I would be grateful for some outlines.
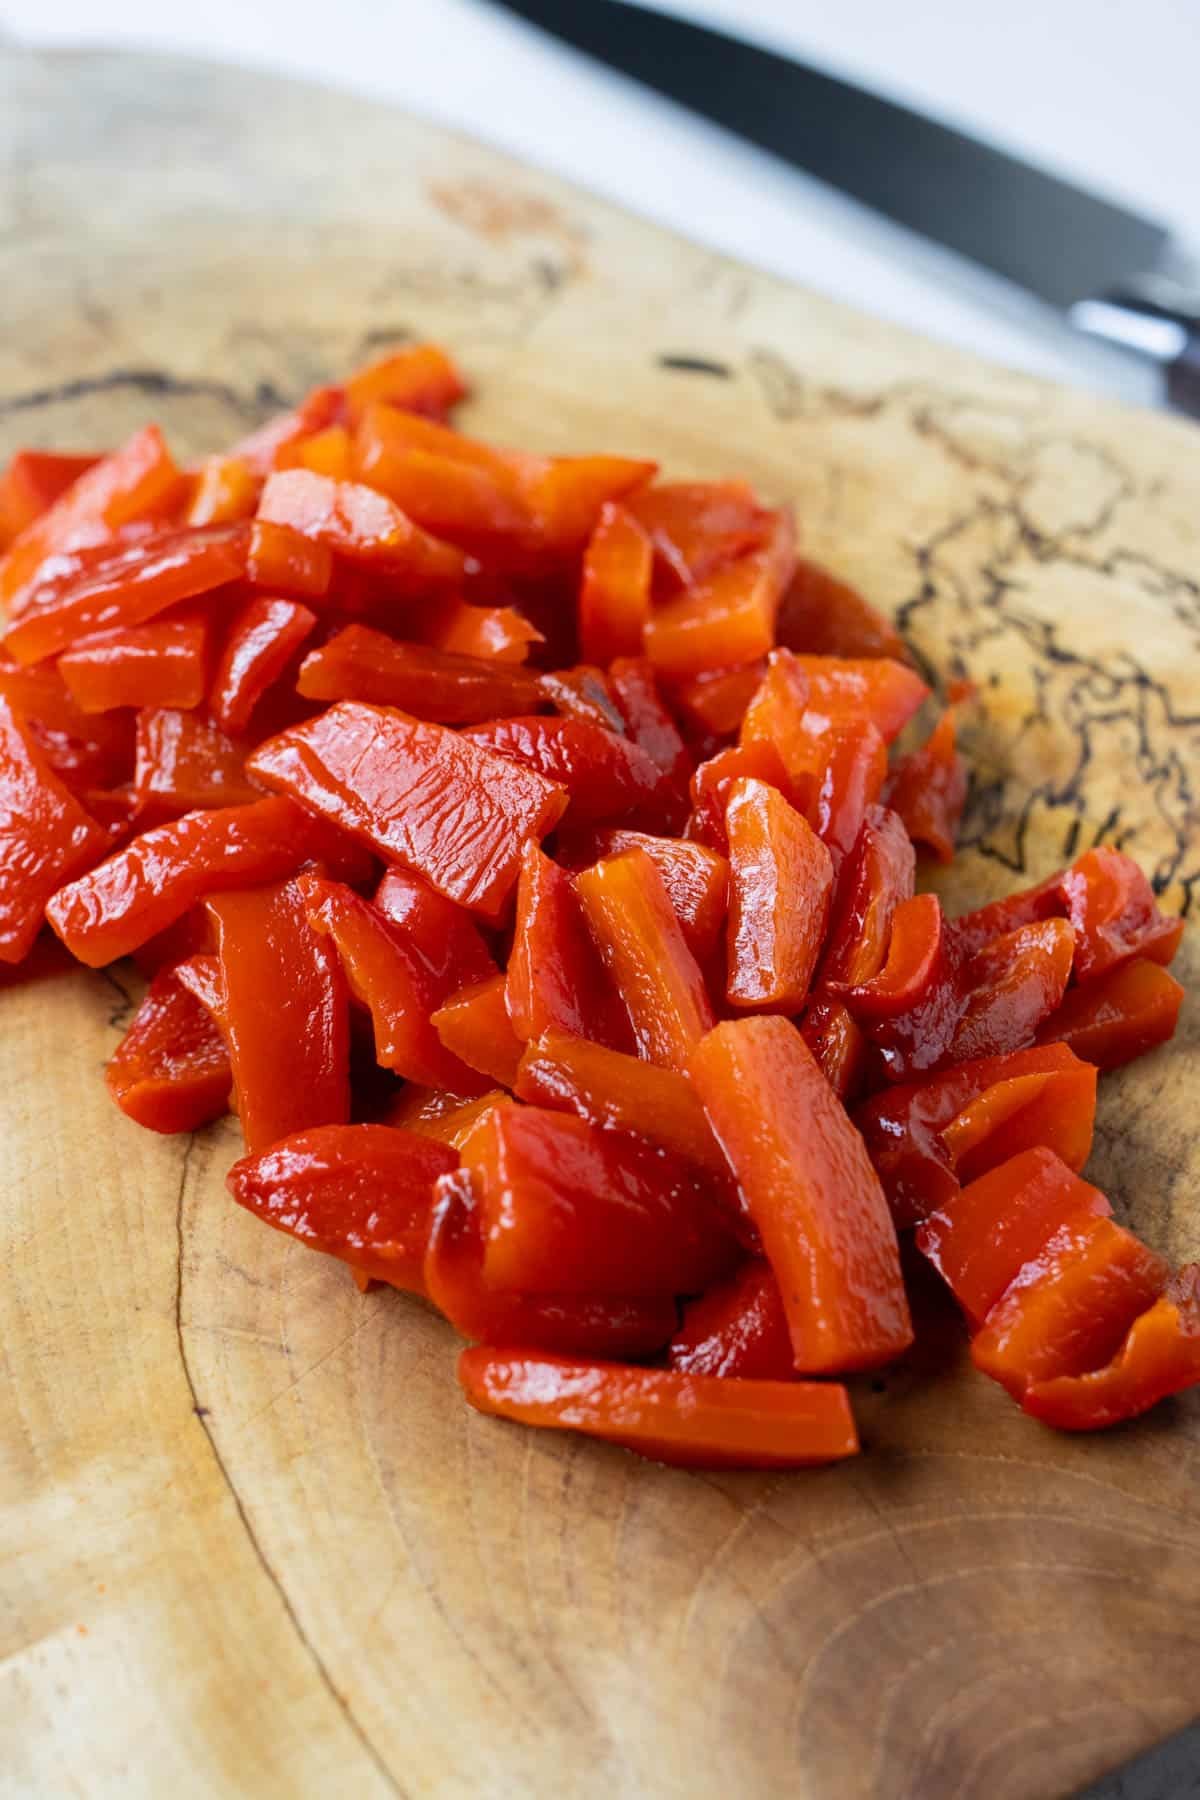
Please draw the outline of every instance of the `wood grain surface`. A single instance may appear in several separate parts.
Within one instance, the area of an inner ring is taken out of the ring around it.
[[[417,1302],[390,1292],[360,1298],[342,1270],[263,1228],[224,1198],[221,1178],[238,1145],[229,1123],[182,1141],[145,1135],[111,1108],[99,1076],[132,1003],[121,969],[0,990],[0,1533],[0,1790],[23,1795],[222,1796],[797,1796],[799,1800],[1041,1800],[1064,1794],[1200,1711],[1200,1406],[1194,1397],[1090,1442],[1049,1433],[969,1369],[952,1309],[905,1364],[855,1388],[866,1454],[829,1472],[781,1476],[673,1473],[603,1446],[471,1416],[456,1393],[453,1333]],[[432,333],[452,345],[479,386],[469,424],[531,446],[649,452],[674,475],[740,473],[797,509],[807,547],[895,614],[931,672],[980,681],[985,702],[967,743],[975,772],[955,901],[1000,893],[1100,840],[1131,850],[1182,907],[1200,877],[1200,433],[978,364],[721,259],[444,131],[344,97],[197,64],[117,55],[0,56],[0,452],[26,442],[83,448],[116,440],[153,415],[184,454],[210,448],[394,339]],[[1091,1175],[1151,1243],[1176,1258],[1200,1256],[1196,1003],[1175,1045],[1105,1082]],[[1194,989],[1200,957],[1189,933],[1181,967]]]

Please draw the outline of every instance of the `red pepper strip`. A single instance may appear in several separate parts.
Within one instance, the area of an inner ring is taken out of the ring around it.
[[[614,1356],[646,1356],[661,1350],[678,1323],[675,1302],[668,1294],[637,1298],[515,1294],[497,1291],[486,1284],[482,1276],[483,1247],[478,1208],[467,1171],[460,1170],[439,1180],[424,1272],[427,1295],[461,1335],[469,1339],[518,1343],[543,1350]]]
[[[480,1072],[510,1089],[514,1086],[524,1046],[511,1025],[505,999],[506,981],[504,974],[498,972],[461,989],[431,1015],[431,1022],[445,1048],[470,1068]]]
[[[543,1107],[572,1112],[592,1124],[634,1134],[697,1165],[711,1178],[724,1183],[728,1169],[703,1109],[686,1076],[561,1031],[547,1030],[528,1044],[520,1063],[514,1090],[521,1099]]]
[[[70,558],[64,576],[50,575],[31,586],[28,601],[3,640],[7,650],[20,664],[34,663],[64,650],[87,634],[142,624],[180,602],[203,595],[238,578],[244,571],[248,528],[242,524],[195,531],[167,531],[119,549],[78,571]]]
[[[93,788],[108,788],[123,782],[133,771],[133,722],[127,714],[86,715],[73,699],[57,668],[47,664],[26,668],[4,660],[0,652],[0,699],[7,700],[54,772],[70,788],[81,795]]]
[[[6,700],[0,697],[0,963],[20,963],[31,949],[43,923],[47,904],[61,884],[102,857],[110,846],[107,832],[88,814],[52,770],[31,734]]]
[[[415,716],[446,724],[461,725],[494,718],[498,713],[527,712],[540,706],[542,698],[537,676],[515,664],[459,655],[418,644],[400,643],[367,626],[352,623],[307,656],[299,671],[298,691],[307,698],[325,701],[351,699],[404,708]]]
[[[812,777],[815,794],[809,818],[832,856],[835,880],[840,881],[841,874],[856,846],[867,814],[879,799],[887,769],[887,754],[884,739],[873,724],[868,721],[833,727],[816,740]]]
[[[796,1368],[808,1374],[871,1366],[901,1353],[913,1341],[895,1231],[882,1188],[862,1142],[794,1025],[778,1017],[758,1017],[721,1024],[704,1039],[691,1059],[690,1073],[780,1285],[791,1334]]]
[[[760,548],[723,566],[675,600],[671,600],[653,615],[645,630],[646,653],[658,671],[673,679],[685,679],[709,668],[724,668],[753,661],[772,649],[778,606],[795,566],[795,532],[790,513],[776,513],[769,539]]]
[[[556,839],[556,858],[577,870],[595,861],[634,849],[643,850],[657,867],[690,949],[701,963],[714,951],[724,928],[729,896],[729,867],[726,858],[702,844],[680,838],[664,837],[623,827],[561,829]]]
[[[283,674],[318,622],[315,613],[292,599],[262,596],[249,600],[231,623],[212,685],[210,705],[215,722],[228,734],[245,732],[260,698]]]
[[[540,840],[557,822],[569,801],[566,789],[437,725],[417,721],[399,712],[356,703],[343,703],[261,745],[246,767],[268,787],[284,789],[384,856],[420,874],[440,893],[493,921],[500,919],[515,884],[525,842]]]
[[[1122,962],[1083,986],[1069,989],[1058,1008],[1039,1028],[1038,1042],[1065,1041],[1078,1056],[1104,1070],[1120,1067],[1173,1037],[1184,990],[1158,963],[1139,959]]]
[[[246,563],[246,580],[253,586],[289,596],[319,598],[328,594],[333,574],[333,555],[328,545],[305,536],[290,526],[257,518],[251,523]]]
[[[374,904],[386,919],[398,928],[430,972],[442,997],[447,997],[464,985],[495,973],[495,963],[478,926],[464,909],[436,892],[421,877],[394,867],[383,875],[374,894]]]
[[[1081,1375],[1107,1362],[1116,1353],[1133,1321],[1161,1295],[1170,1274],[1166,1262],[1110,1218],[1083,1214],[1061,1225],[1021,1270],[990,1311],[971,1345],[972,1362],[1019,1400],[1029,1385],[1062,1376]]]
[[[634,813],[656,814],[664,777],[654,762],[632,742],[582,718],[548,718],[532,716],[499,719],[491,723],[467,727],[463,735],[497,754],[536,771],[549,781],[563,784],[570,797],[567,815],[572,824],[619,819]]]
[[[797,654],[785,649],[774,650],[771,660],[789,658],[808,681],[808,709],[836,725],[869,721],[890,744],[929,696],[929,688],[909,665],[884,657],[854,659]]]
[[[387,1110],[382,1122],[439,1140],[458,1150],[469,1137],[481,1118],[497,1104],[509,1103],[510,1095],[498,1088],[489,1089],[482,1095],[466,1100],[449,1092],[427,1088],[408,1082]]]
[[[525,663],[532,646],[544,641],[542,635],[517,608],[510,606],[495,607],[472,605],[462,601],[451,600],[437,608],[437,614],[422,631],[422,640],[447,652],[500,662]]]
[[[380,401],[439,419],[469,393],[467,384],[449,354],[437,344],[429,343],[405,347],[357,371],[345,384],[346,410],[353,423],[372,404]]]
[[[681,1326],[668,1347],[666,1360],[673,1369],[696,1375],[778,1382],[793,1380],[795,1374],[790,1333],[778,1283],[767,1262],[752,1258],[722,1284],[686,1306]]]
[[[204,697],[207,675],[208,628],[206,619],[196,616],[154,619],[148,623],[85,636],[59,657],[58,667],[75,701],[86,714],[104,712],[121,707],[167,707],[190,709],[199,706]]]
[[[496,484],[519,497],[523,476],[546,468],[546,459],[492,445],[470,437],[434,417],[424,416],[387,400],[386,396],[377,396],[362,406],[355,433],[356,459],[362,465],[369,447],[376,446],[396,459],[410,450],[484,471]]]
[[[527,457],[520,459],[522,496],[534,516],[534,525],[540,547],[554,557],[564,557],[582,552],[606,503],[624,500],[652,478],[658,469],[654,462],[614,456],[559,457],[545,462]]]
[[[1030,1383],[1020,1398],[1023,1410],[1047,1424],[1065,1430],[1094,1430],[1140,1415],[1162,1399],[1200,1382],[1200,1265],[1189,1264],[1172,1276],[1158,1300],[1134,1321],[1109,1364],[1079,1375],[1063,1375]]]
[[[143,1127],[165,1134],[195,1130],[227,1112],[231,1085],[230,1061],[221,1034],[207,1011],[179,981],[170,969],[156,975],[105,1072],[106,1087],[121,1110]]]
[[[245,773],[245,747],[235,743],[206,718],[195,713],[163,708],[142,710],[137,716],[134,788],[141,814],[145,820],[202,809],[249,805],[263,798],[263,790],[247,780]]]
[[[825,936],[833,889],[831,854],[804,819],[776,789],[760,781],[741,779],[733,784],[726,812],[726,829],[730,847],[731,893],[728,923],[727,998],[736,1007],[763,1007],[786,1012],[798,1012],[806,997]]]
[[[421,933],[390,922],[378,909],[343,885],[308,876],[300,882],[308,905],[308,923],[318,932],[329,935],[336,946],[353,998],[371,1012],[377,1063],[406,1078],[468,1096],[478,1093],[484,1085],[478,1074],[445,1047],[430,1017],[465,981],[479,978],[479,965],[472,959],[461,963],[452,950],[437,963],[425,955]],[[485,952],[484,971],[492,970]]]
[[[664,822],[664,829],[678,829],[686,816],[688,784],[693,770],[693,762],[669,710],[663,701],[652,665],[646,659],[616,659],[608,671],[610,687],[630,739],[646,752],[667,777],[669,792],[677,797],[677,815]]]
[[[973,1331],[978,1329],[1027,1263],[1036,1258],[1053,1235],[1065,1225],[1112,1214],[1107,1197],[1073,1172],[1052,1150],[1041,1147],[1021,1152],[964,1187],[917,1227],[916,1245],[949,1284]]]
[[[818,978],[818,988],[840,982],[854,987],[871,980],[884,966],[897,907],[914,895],[915,856],[910,838],[897,814],[877,805],[866,808],[863,827],[851,862],[847,864],[841,904],[834,917]]]
[[[369,407],[356,428],[353,450],[354,473],[373,488],[381,491],[421,527],[465,549],[502,560],[512,540],[524,546],[534,526],[510,470],[483,467],[413,439],[409,420],[391,406],[376,404]]]
[[[598,949],[624,1004],[640,1056],[683,1073],[695,1045],[715,1021],[702,970],[690,950],[658,870],[643,850],[632,850],[602,860],[577,876],[574,883]]]
[[[258,518],[289,527],[353,561],[361,562],[386,575],[399,586],[418,593],[460,582],[469,565],[461,550],[424,532],[387,498],[361,483],[336,481],[307,470],[293,469],[270,474],[264,487]]]
[[[341,386],[326,386],[312,390],[296,409],[276,415],[248,436],[234,445],[228,454],[245,462],[254,474],[263,478],[275,467],[280,453],[301,438],[313,435],[340,419],[344,409],[344,392]]]
[[[647,1369],[480,1347],[462,1352],[458,1376],[470,1403],[481,1412],[539,1427],[576,1430],[620,1445],[645,1457],[682,1467],[779,1469],[814,1466],[856,1455],[859,1445],[846,1391],[842,1384],[728,1380],[674,1370]]]
[[[675,702],[690,721],[717,737],[729,737],[738,732],[747,708],[758,689],[766,671],[766,660],[758,659],[737,667],[707,670],[676,686],[674,690]]]
[[[894,910],[886,960],[874,975],[856,984],[830,982],[830,992],[844,999],[859,1022],[869,1026],[898,1017],[921,1005],[936,984],[948,984],[950,977],[943,944],[945,921],[938,898],[932,894],[921,894],[900,901]]]
[[[585,913],[568,874],[534,845],[526,845],[518,886],[515,927],[507,974],[507,1009],[516,1037],[523,1042],[548,1030],[557,1030],[619,1048],[628,1046],[630,1038],[623,1008],[590,933]]]
[[[968,780],[966,766],[956,748],[956,730],[954,710],[945,711],[927,742],[896,762],[885,790],[886,801],[901,817],[911,838],[932,852],[943,864],[953,861],[957,828],[966,799]]]
[[[156,426],[148,426],[75,480],[57,499],[15,538],[0,568],[0,598],[13,614],[21,608],[24,591],[46,559],[100,544],[126,524],[167,517],[181,497],[185,483]]]
[[[365,1124],[332,1124],[303,1130],[259,1154],[247,1155],[232,1166],[225,1183],[234,1199],[258,1217],[310,1247],[349,1262],[369,1276],[415,1293],[424,1293],[423,1267],[432,1213],[433,1183],[456,1166],[456,1152],[430,1138],[388,1126]]]
[[[74,483],[101,459],[95,455],[78,455],[22,449],[14,453],[0,478],[0,552],[4,551],[12,540],[44,514]]]
[[[200,952],[191,955],[177,964],[172,971],[178,983],[201,1005],[220,1032],[224,1034],[227,1024],[227,1009],[224,985],[219,959],[216,955]]]
[[[861,1090],[866,1074],[868,1050],[866,1039],[844,1003],[819,990],[808,1004],[800,1024],[802,1036],[831,1088],[844,1105],[849,1104]]]
[[[911,1225],[947,1203],[957,1190],[959,1176],[972,1181],[1012,1155],[1041,1145],[1054,1150],[1073,1171],[1082,1170],[1091,1148],[1096,1096],[1096,1070],[1059,1043],[961,1064],[921,1081],[887,1089],[866,1102],[854,1115],[900,1226]]]
[[[352,439],[346,425],[335,423],[312,435],[298,440],[280,450],[276,460],[277,468],[304,468],[340,480],[353,479],[357,473],[354,460]]]
[[[798,652],[844,658],[888,657],[901,662],[911,661],[909,649],[893,624],[869,604],[856,589],[842,581],[821,565],[801,558],[781,603],[777,627],[777,643]]]
[[[261,490],[261,479],[240,456],[214,456],[206,459],[194,476],[194,487],[183,521],[189,528],[232,523],[254,517]]]
[[[653,545],[650,537],[631,511],[610,503],[603,507],[584,554],[579,603],[579,631],[583,655],[594,663],[607,664],[619,656],[638,656],[641,650],[643,630],[650,617],[651,581],[653,570]]]
[[[333,947],[308,924],[308,899],[301,882],[290,880],[271,886],[209,897],[206,907],[215,927],[225,997],[227,1042],[247,1152],[257,1153],[296,1131],[323,1125],[345,1124],[350,1111],[348,1003],[345,978]]]
[[[582,720],[623,738],[627,736],[625,724],[606,675],[601,668],[586,663],[574,667],[543,672],[537,677],[542,698],[563,718]]]
[[[733,481],[672,483],[644,487],[628,500],[628,510],[650,536],[657,559],[679,586],[690,587],[727,563],[759,546],[771,524],[771,516],[759,505],[751,488],[743,481]]]
[[[764,744],[773,747],[792,781],[803,781],[810,775],[814,761],[813,732],[806,717],[810,690],[808,677],[798,657],[789,652],[773,649],[763,667],[754,669],[758,677],[753,692],[746,696],[739,731],[739,746],[744,749]]]
[[[955,1031],[947,1055],[949,1062],[960,1062],[1018,1049],[1031,1042],[1043,1020],[1060,1005],[1069,979],[1076,944],[1072,927],[1065,921],[1052,919],[1022,928],[995,941],[970,960],[964,978],[969,997],[965,1011]]]
[[[764,782],[778,789],[799,812],[806,812],[807,787],[798,792],[793,785],[774,745],[763,740],[744,746],[733,746],[716,754],[700,764],[691,779],[692,812],[688,827],[689,836],[726,858],[730,852],[725,820],[727,806],[734,784],[744,778]]]
[[[269,798],[247,806],[192,813],[144,833],[86,875],[59,888],[45,909],[50,924],[78,961],[97,968],[131,953],[209,894],[234,885],[253,885],[275,880],[330,849],[330,830],[285,799]]]

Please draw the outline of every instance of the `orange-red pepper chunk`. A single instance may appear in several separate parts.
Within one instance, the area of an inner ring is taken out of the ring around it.
[[[381,1124],[333,1124],[300,1131],[261,1153],[245,1156],[230,1169],[226,1184],[234,1199],[261,1219],[311,1247],[351,1263],[371,1277],[419,1294],[424,1292],[423,1268],[430,1226],[435,1181],[457,1165],[456,1152],[432,1138]]]
[[[444,1046],[469,1067],[510,1089],[514,1085],[524,1045],[513,1029],[506,1002],[506,977],[498,972],[462,988],[431,1015],[431,1022]]]
[[[901,816],[912,840],[929,850],[944,864],[953,861],[956,834],[966,798],[968,783],[966,766],[956,748],[956,726],[953,708],[944,712],[928,741],[896,762],[885,789],[886,803]]]
[[[459,1378],[469,1402],[480,1411],[538,1427],[575,1430],[613,1442],[644,1456],[683,1467],[784,1469],[820,1465],[856,1454],[858,1441],[845,1387],[835,1383],[748,1381],[691,1374],[674,1369],[647,1369],[480,1347],[464,1351],[459,1360]]]
[[[295,469],[275,472],[266,479],[257,518],[288,527],[339,554],[385,574],[404,590],[421,594],[431,588],[452,586],[462,579],[469,565],[461,550],[423,531],[384,495],[361,483],[335,480],[308,470]]]
[[[305,535],[288,525],[255,518],[250,527],[246,563],[246,580],[251,586],[288,596],[319,599],[328,593],[333,575],[334,561],[332,552],[326,543]]]
[[[626,1010],[640,1056],[682,1073],[695,1046],[716,1021],[703,973],[691,951],[658,870],[643,850],[634,849],[606,859],[579,873],[574,880],[593,937]]]
[[[370,404],[357,425],[351,453],[357,477],[385,494],[420,526],[464,548],[502,561],[513,542],[524,550],[533,529],[533,518],[522,497],[516,473],[499,454],[477,458],[464,456],[461,436],[384,404]]]
[[[1122,962],[1085,984],[1068,990],[1058,1008],[1045,1020],[1038,1032],[1039,1042],[1064,1042],[1084,1060],[1105,1071],[1118,1067],[1172,1038],[1184,994],[1182,986],[1156,962],[1136,959]]]
[[[384,856],[423,876],[438,892],[495,922],[501,917],[515,884],[525,843],[540,840],[560,819],[569,799],[565,788],[444,728],[374,706],[345,702],[263,744],[248,761],[247,770],[267,786],[290,794]]]
[[[1036,1381],[1026,1387],[1020,1399],[1023,1410],[1047,1424],[1065,1430],[1089,1430],[1104,1427],[1142,1414],[1161,1399],[1200,1382],[1200,1265],[1190,1264],[1173,1276],[1156,1302],[1133,1321],[1121,1345],[1109,1363],[1080,1375],[1063,1375]]]
[[[109,847],[109,835],[84,809],[52,770],[29,729],[17,716],[7,700],[0,696],[0,963],[22,962],[40,931],[48,902],[62,883],[102,857]]]
[[[26,668],[5,660],[0,651],[0,698],[7,701],[55,773],[76,793],[82,794],[92,787],[107,788],[126,780],[133,769],[133,725],[125,712],[99,715],[85,714],[72,697],[58,669],[48,663]]]
[[[667,777],[669,791],[678,795],[679,819],[664,821],[664,829],[676,829],[686,816],[686,798],[693,762],[672,715],[663,699],[652,664],[644,658],[618,658],[608,670],[609,685],[630,739],[646,752]]]
[[[515,1035],[522,1042],[553,1029],[621,1048],[629,1043],[628,1029],[619,997],[589,931],[584,911],[569,876],[533,843],[525,847],[518,887],[513,940],[506,977],[507,1009]]]
[[[726,993],[731,1005],[795,1013],[803,1005],[824,940],[834,890],[831,854],[804,819],[775,788],[758,781],[743,779],[734,781],[725,813],[731,874]]]
[[[743,778],[767,783],[778,790],[797,810],[806,811],[810,794],[807,780],[794,785],[775,746],[770,741],[760,740],[746,745],[736,745],[720,751],[700,764],[691,777],[692,812],[687,834],[727,859],[729,848],[725,814],[734,783]]]
[[[300,881],[288,880],[276,885],[214,895],[206,903],[215,930],[224,993],[226,1038],[247,1152],[257,1153],[298,1130],[347,1122],[350,1108],[348,1003],[345,978],[333,947],[308,924],[308,897]]]
[[[85,713],[101,713],[123,707],[196,708],[204,698],[208,669],[208,624],[201,616],[154,619],[145,624],[84,636],[58,658],[58,667],[73,698]]]
[[[463,735],[494,752],[537,771],[548,780],[563,784],[570,797],[567,816],[571,824],[617,820],[636,815],[655,820],[660,813],[659,798],[663,783],[662,772],[634,742],[581,717],[546,718],[534,716],[501,719],[468,727]]]
[[[556,838],[556,857],[575,869],[634,848],[644,851],[657,868],[692,954],[703,962],[717,946],[724,928],[729,898],[729,867],[727,858],[701,843],[681,838],[660,836],[624,826],[572,829],[564,827]]]
[[[795,1378],[791,1339],[779,1285],[768,1263],[756,1258],[748,1261],[726,1281],[686,1306],[681,1326],[667,1349],[666,1360],[671,1367],[690,1374],[770,1381],[787,1381]]]
[[[440,345],[429,343],[403,347],[354,373],[345,383],[345,402],[348,415],[353,422],[374,402],[384,401],[392,406],[439,418],[468,394],[467,383],[449,355]]]
[[[224,732],[236,735],[247,730],[257,704],[270,687],[282,677],[317,623],[317,616],[301,603],[284,597],[264,596],[250,599],[230,624],[212,685],[209,705],[214,719]]]
[[[248,805],[264,798],[263,790],[248,780],[245,772],[246,744],[235,742],[202,713],[171,708],[146,708],[137,714],[134,785],[140,824],[154,823],[163,817],[203,809]]]
[[[781,1290],[791,1332],[796,1368],[805,1373],[826,1373],[871,1366],[900,1354],[913,1341],[895,1231],[885,1197],[862,1141],[793,1024],[775,1016],[721,1023],[704,1039],[691,1058],[690,1075],[735,1176]]]
[[[0,554],[7,548],[9,543],[43,514],[83,475],[101,459],[95,454],[72,454],[22,449],[14,453],[0,477]]]
[[[328,385],[311,390],[297,408],[276,415],[231,447],[228,454],[244,462],[256,476],[263,478],[278,464],[282,453],[302,438],[314,435],[340,419],[344,411],[345,400],[343,387],[336,385]]]
[[[306,698],[325,701],[354,700],[399,707],[421,718],[449,725],[464,725],[506,714],[536,710],[542,698],[537,676],[518,665],[441,650],[422,644],[400,643],[374,628],[352,623],[307,656],[299,671],[298,690]]]
[[[379,1121],[434,1138],[449,1145],[457,1151],[468,1138],[480,1119],[499,1103],[509,1103],[509,1095],[501,1089],[493,1088],[468,1100],[444,1090],[433,1089],[409,1082],[404,1084]]]
[[[193,527],[233,523],[253,517],[261,490],[261,479],[240,456],[211,456],[191,474],[193,489],[184,516],[184,523]]]
[[[637,656],[641,653],[643,632],[650,617],[653,547],[651,539],[632,512],[618,505],[608,504],[603,508],[584,553],[579,602],[579,629],[582,654],[590,661],[604,665],[621,656]]]
[[[178,980],[175,971],[165,968],[155,977],[105,1071],[105,1082],[115,1102],[126,1115],[145,1128],[168,1134],[195,1130],[228,1111],[232,1079],[230,1061],[222,1035],[205,1006]]]
[[[782,599],[777,624],[777,643],[796,652],[843,658],[888,657],[901,662],[910,660],[908,648],[893,624],[875,609],[857,590],[818,564],[800,557],[792,579]]]
[[[451,600],[437,608],[435,616],[423,622],[419,634],[422,641],[447,652],[501,662],[524,663],[534,645],[544,641],[542,635],[518,608],[510,606],[484,606]]]
[[[795,565],[795,533],[790,513],[775,514],[770,536],[764,546],[726,564],[654,613],[644,631],[646,653],[657,670],[672,679],[684,679],[708,669],[731,667],[763,656],[772,648],[778,606]]]
[[[651,537],[656,557],[677,586],[691,587],[723,565],[760,546],[772,525],[772,515],[760,506],[751,488],[742,480],[714,482],[663,483],[643,488],[630,498],[627,508]]]

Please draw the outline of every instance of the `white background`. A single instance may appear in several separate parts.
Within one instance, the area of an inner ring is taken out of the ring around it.
[[[1152,393],[1144,372],[1121,359],[1090,353],[1034,308],[919,246],[813,183],[616,76],[601,70],[478,0],[109,0],[0,0],[0,27],[29,43],[135,44],[187,50],[308,76],[379,96],[463,128],[730,252],[922,330],[1021,366],[1144,398]],[[768,0],[656,0],[661,7],[721,24],[911,102],[1151,213],[1200,248],[1200,0]]]

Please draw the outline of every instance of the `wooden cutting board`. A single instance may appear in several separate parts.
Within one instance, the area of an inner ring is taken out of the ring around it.
[[[579,1439],[530,1433],[469,1414],[454,1387],[454,1335],[421,1305],[391,1292],[360,1299],[343,1271],[258,1225],[222,1195],[237,1133],[225,1124],[184,1142],[145,1135],[111,1109],[99,1077],[132,1004],[121,970],[0,990],[0,1351],[3,1359],[0,1787],[16,1795],[228,1796],[798,1796],[802,1800],[1029,1800],[1061,1795],[1200,1711],[1200,1406],[1194,1397],[1091,1442],[1052,1435],[969,1370],[952,1309],[907,1364],[855,1389],[866,1453],[850,1467],[786,1476],[674,1473]],[[1099,840],[1130,849],[1182,905],[1200,876],[1200,433],[977,363],[731,263],[442,130],[345,97],[198,64],[123,55],[0,57],[0,444],[103,445],[155,415],[184,455],[217,446],[314,384],[409,334],[446,339],[479,385],[469,424],[531,446],[649,452],[676,476],[738,472],[797,508],[808,548],[896,614],[931,672],[977,679],[985,701],[969,742],[975,777],[954,901],[1005,891]],[[1092,1174],[1151,1243],[1178,1259],[1200,1256],[1197,1005],[1173,1047],[1104,1082]],[[1194,989],[1200,960],[1193,935],[1180,961]]]

